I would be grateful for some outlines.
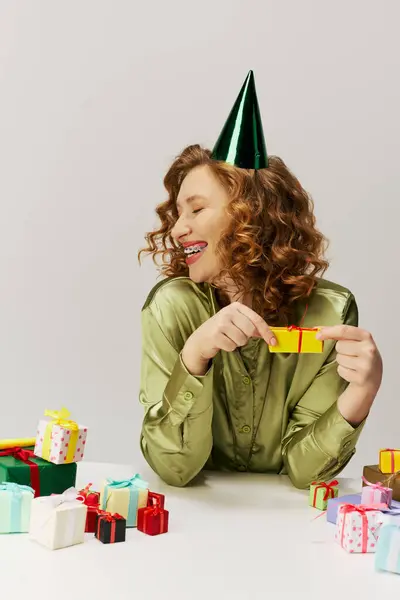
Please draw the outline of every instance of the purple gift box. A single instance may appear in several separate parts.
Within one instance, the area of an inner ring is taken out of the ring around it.
[[[336,524],[336,520],[338,512],[339,505],[344,503],[348,504],[359,505],[361,504],[361,494],[359,493],[357,494],[351,494],[329,499],[327,506],[327,521],[331,523]]]

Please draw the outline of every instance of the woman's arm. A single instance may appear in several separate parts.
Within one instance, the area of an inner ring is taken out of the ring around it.
[[[181,358],[181,348],[177,348],[171,338],[153,313],[150,304],[142,310],[142,351],[140,401],[145,409],[141,435],[141,449],[146,460],[156,473],[169,485],[184,486],[200,472],[210,455],[212,447],[212,432],[211,428],[213,409],[212,399],[213,369],[212,364],[205,376],[194,376],[189,373]]]
[[[339,410],[338,405],[340,400],[346,392],[348,384],[338,373],[337,353],[335,347],[313,382],[293,410],[286,432],[282,441],[282,450],[285,469],[294,485],[300,488],[307,488],[313,480],[326,480],[334,477],[344,468],[355,452],[355,447],[365,422],[365,418],[358,425],[353,427],[343,416]],[[343,323],[356,327],[358,323],[358,310],[354,299],[352,297]]]

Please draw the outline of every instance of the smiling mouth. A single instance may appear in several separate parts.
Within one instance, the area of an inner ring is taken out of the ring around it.
[[[207,244],[203,243],[201,244],[197,244],[190,246],[185,247],[184,249],[184,253],[186,258],[186,262],[188,265],[192,264],[198,260],[202,255],[204,251],[207,247]]]

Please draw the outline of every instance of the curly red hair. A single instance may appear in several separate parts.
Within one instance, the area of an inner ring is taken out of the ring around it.
[[[287,324],[291,319],[295,302],[309,297],[319,278],[329,266],[324,254],[327,244],[326,239],[316,228],[312,199],[279,157],[270,156],[268,168],[257,171],[237,168],[211,158],[211,152],[197,145],[188,146],[175,160],[164,178],[164,183],[169,199],[157,206],[156,211],[161,223],[159,229],[146,234],[147,247],[139,250],[139,260],[143,252],[151,254],[155,264],[161,259],[160,271],[165,277],[188,276],[188,270],[182,248],[172,238],[171,231],[178,217],[176,203],[181,183],[192,168],[206,164],[225,187],[231,199],[227,209],[230,219],[226,230],[222,235],[216,250],[223,266],[218,280],[228,277],[243,294],[251,294],[254,310],[263,316],[270,325]]]

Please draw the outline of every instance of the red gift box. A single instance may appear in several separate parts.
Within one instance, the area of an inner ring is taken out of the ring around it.
[[[148,535],[156,535],[168,532],[169,511],[162,509],[158,506],[146,507],[138,509],[137,518],[137,529]]]
[[[79,496],[83,498],[84,504],[88,507],[87,511],[87,515],[85,528],[85,532],[90,533],[95,533],[96,529],[97,517],[99,511],[100,493],[90,490],[91,483],[89,483],[84,489],[79,492]]]

